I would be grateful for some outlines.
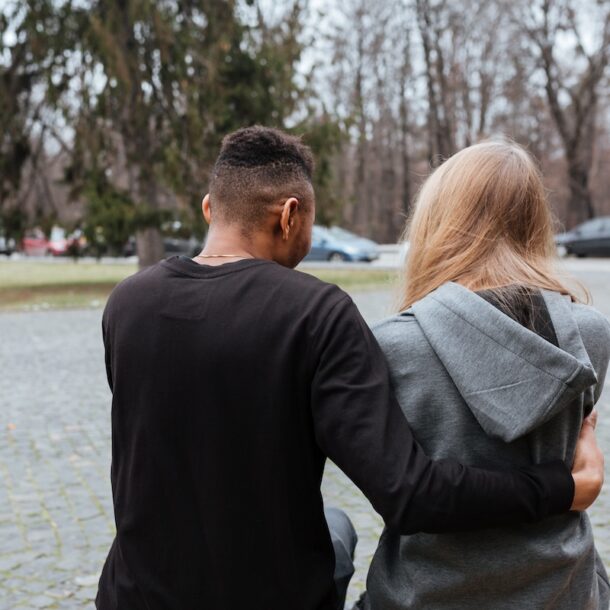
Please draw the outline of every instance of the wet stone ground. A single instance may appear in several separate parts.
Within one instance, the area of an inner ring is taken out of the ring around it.
[[[0,610],[48,608],[77,609],[92,608],[99,574],[113,536],[113,520],[109,479],[110,455],[110,397],[104,373],[100,329],[101,310],[1,314],[0,319]],[[356,488],[333,465],[328,466],[323,486],[326,503],[344,508],[353,520],[360,538],[356,559],[357,569],[347,601],[352,603],[364,588],[367,568],[381,530],[381,521]],[[599,552],[610,567],[610,484],[592,511]],[[598,307],[610,317],[610,272],[595,269],[578,274],[592,290]],[[374,321],[388,314],[388,292],[355,295],[356,301],[368,321]],[[599,440],[610,458],[610,391],[607,387],[600,409]]]

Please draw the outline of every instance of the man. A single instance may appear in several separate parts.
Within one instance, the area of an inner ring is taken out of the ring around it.
[[[467,468],[449,461],[431,462],[417,445],[391,391],[387,368],[377,343],[349,297],[337,287],[292,270],[309,251],[315,209],[311,152],[297,139],[276,130],[257,127],[237,131],[224,140],[202,208],[211,229],[203,252],[193,260],[176,256],[134,275],[115,288],[102,319],[108,377],[113,394],[112,480],[117,533],[101,576],[97,604],[98,609],[337,610],[338,598],[333,578],[334,555],[319,489],[326,457],[331,458],[364,492],[389,526],[403,532],[448,531],[534,520],[572,509],[584,509],[600,492],[603,462],[590,429],[585,431],[573,477],[562,462],[503,472]]]

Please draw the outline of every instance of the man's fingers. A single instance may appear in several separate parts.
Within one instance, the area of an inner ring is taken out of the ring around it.
[[[598,414],[597,410],[593,410],[588,417],[584,419],[583,424],[583,428],[586,426],[591,426],[594,430],[597,424]]]
[[[572,472],[575,483],[575,493],[572,510],[584,511],[595,501],[601,490],[604,478],[604,457],[597,443],[595,432],[595,426],[597,422],[597,412],[594,411],[584,420],[576,447],[575,457]]]

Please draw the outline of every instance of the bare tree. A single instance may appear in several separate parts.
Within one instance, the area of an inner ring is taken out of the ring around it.
[[[414,83],[411,69],[409,20],[406,15],[412,16],[408,7],[410,0],[393,0],[380,6],[361,0],[347,0],[336,13],[337,19],[330,41],[331,57],[325,77],[331,99],[330,104],[344,121],[349,136],[341,150],[340,173],[344,190],[342,197],[347,203],[343,215],[345,223],[357,232],[370,235],[381,241],[395,240],[403,228],[402,210],[407,208],[410,197],[409,148],[412,114],[409,106],[412,102]]]
[[[410,91],[412,86],[411,53],[411,37],[409,28],[405,28],[404,39],[402,50],[402,59],[399,71],[399,92],[400,96],[399,105],[400,156],[402,175],[402,211],[405,216],[409,215],[411,204],[411,195],[412,191],[411,180],[410,137]]]
[[[427,89],[429,144],[429,156],[432,161],[438,161],[451,155],[455,150],[455,144],[453,138],[452,106],[448,88],[445,59],[441,39],[446,28],[447,6],[446,0],[441,0],[437,2],[433,0],[416,0],[415,4],[416,8],[418,26],[421,39],[425,65],[425,74]]]
[[[570,196],[568,209],[572,222],[593,217],[595,213],[590,187],[590,175],[593,159],[600,87],[606,76],[606,70],[610,57],[610,7],[609,3],[590,2],[584,23],[579,17],[582,12],[582,1],[566,0],[540,0],[536,3],[520,7],[519,19],[522,26],[536,49],[540,68],[544,76],[544,87],[550,111],[564,149],[566,159]],[[587,28],[590,34],[599,23],[600,28],[597,44],[592,48],[583,41],[583,30]]]
[[[418,27],[421,41],[427,96],[429,140],[429,156],[434,164],[461,148],[470,145],[488,134],[496,106],[494,96],[506,74],[501,58],[508,46],[506,36],[506,12],[502,10],[502,3],[497,0],[465,0],[459,4],[441,0],[415,0]]]

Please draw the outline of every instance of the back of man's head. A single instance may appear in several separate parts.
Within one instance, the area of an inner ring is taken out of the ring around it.
[[[273,128],[255,126],[238,130],[225,137],[210,180],[210,202],[215,218],[222,222],[241,225],[245,230],[256,229],[266,217],[271,205],[289,197],[296,197],[304,207],[313,204],[312,178],[314,163],[311,151],[300,139]]]

